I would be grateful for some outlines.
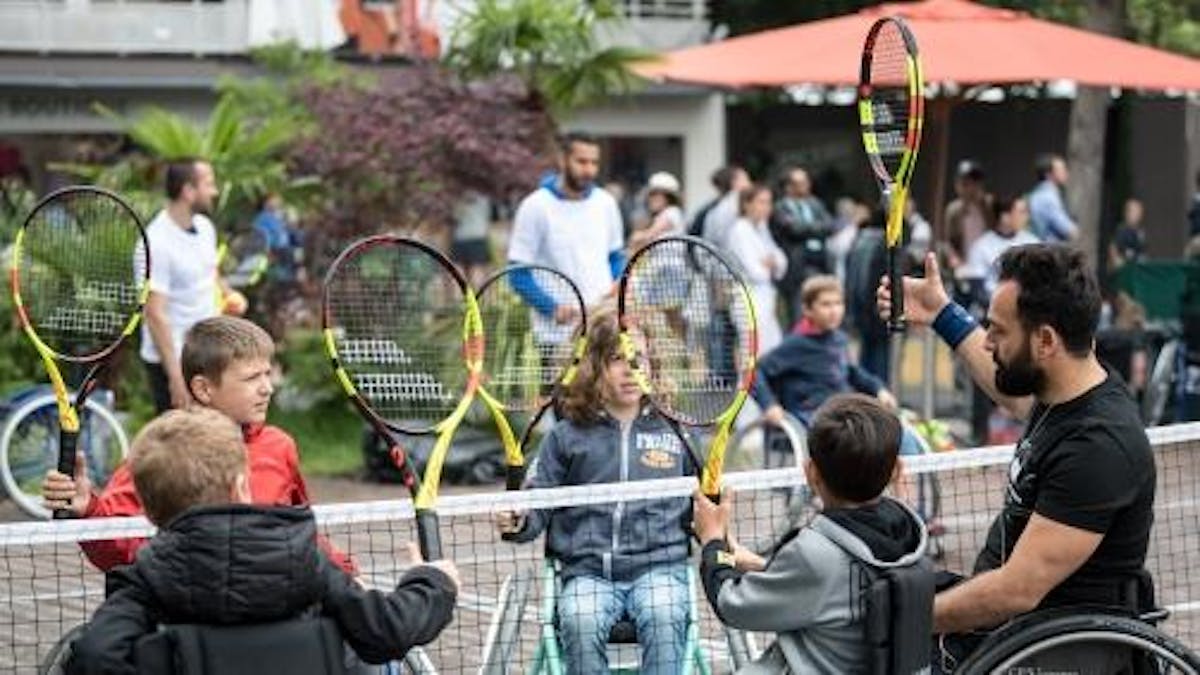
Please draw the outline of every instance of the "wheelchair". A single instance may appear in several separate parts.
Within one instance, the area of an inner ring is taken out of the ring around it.
[[[327,617],[313,617],[258,624],[220,626],[214,625],[172,624],[160,626],[158,630],[139,639],[134,649],[138,675],[328,675],[397,675],[402,672],[430,675],[436,672],[422,649],[413,647],[402,661],[379,665],[363,664],[344,643],[337,625]],[[87,624],[79,624],[63,635],[43,660],[38,670],[39,675],[62,675],[71,654],[72,644],[82,633]]]
[[[558,635],[557,601],[562,589],[558,562],[548,557],[541,565],[540,572],[532,567],[519,571],[506,579],[500,590],[500,605],[493,618],[485,643],[482,673],[486,675],[507,675],[515,671],[512,664],[520,662],[518,633],[525,617],[525,607],[535,584],[541,587],[540,605],[537,616],[539,630],[535,649],[528,671],[532,675],[562,675],[565,671],[565,661]],[[711,668],[700,643],[695,568],[690,563],[687,567],[689,592],[687,633],[681,675],[711,675]],[[610,631],[608,639],[609,673],[638,673],[639,663],[637,629],[629,617],[621,617]]]
[[[1085,672],[1089,675],[1195,675],[1200,674],[1200,658],[1181,643],[1157,629],[1153,623],[1166,617],[1165,611],[1138,615],[1115,608],[1098,607],[1087,608],[1071,607],[1037,611],[1013,621],[987,638],[954,672],[966,675],[985,675],[1060,670],[1063,664],[1080,667],[1080,650],[1086,650],[1096,658],[1104,658],[1104,663],[1065,672]]]

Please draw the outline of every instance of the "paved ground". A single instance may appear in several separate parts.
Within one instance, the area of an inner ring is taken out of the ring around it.
[[[66,628],[81,621],[102,597],[101,577],[84,562],[73,544],[49,546],[20,546],[0,549],[0,672],[28,672]],[[539,569],[540,543],[518,546],[497,541],[489,513],[444,518],[442,530],[448,555],[459,563],[465,582],[455,622],[427,651],[442,673],[476,672],[480,665],[491,620],[495,613],[503,580],[517,570]],[[1200,647],[1200,577],[1192,564],[1200,537],[1200,442],[1163,448],[1158,455],[1160,486],[1155,534],[1148,564],[1158,580],[1160,603],[1171,607],[1174,615],[1165,628],[1194,648]],[[940,543],[944,550],[943,566],[957,570],[968,568],[999,499],[1004,469],[998,466],[939,473],[943,520],[949,531]],[[375,520],[350,526],[326,527],[329,538],[354,555],[369,585],[389,587],[408,564],[403,543],[413,539],[409,521]],[[784,494],[771,490],[742,492],[737,507],[737,537],[750,544],[765,546],[789,525]],[[534,582],[517,633],[519,637],[509,658],[514,664],[528,664],[534,650],[540,591]],[[320,480],[313,483],[314,496],[324,501],[345,497],[394,497],[399,489],[394,486],[364,486],[349,482]],[[702,648],[719,673],[729,666],[723,633],[700,597],[700,634]],[[759,635],[758,646],[766,644]]]

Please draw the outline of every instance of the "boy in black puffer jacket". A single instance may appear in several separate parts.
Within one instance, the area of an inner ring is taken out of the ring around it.
[[[135,646],[140,638],[155,631],[158,625],[181,623],[227,625],[275,622],[317,612],[334,619],[347,643],[363,660],[374,664],[401,658],[413,646],[432,641],[451,620],[458,584],[458,572],[449,560],[419,565],[405,573],[392,593],[363,589],[318,548],[316,524],[308,508],[251,506],[246,453],[239,428],[228,417],[207,409],[170,411],[147,425],[134,441],[130,460],[135,484],[149,519],[161,528],[130,565],[115,569],[108,577],[107,597],[80,638],[74,642],[67,673],[136,673]]]

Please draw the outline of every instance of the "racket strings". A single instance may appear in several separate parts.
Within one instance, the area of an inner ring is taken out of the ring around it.
[[[708,249],[685,240],[660,240],[646,249],[636,257],[628,274],[624,299],[627,322],[644,340],[647,352],[639,366],[647,371],[654,400],[661,410],[688,424],[705,425],[714,423],[733,403],[743,379],[743,369],[753,362],[752,337],[754,329],[751,309],[734,271]]]
[[[440,261],[419,247],[388,239],[359,249],[353,256],[342,261],[328,280],[326,292],[329,326],[341,366],[365,402],[381,417],[404,428],[427,430],[451,415],[466,390],[468,374],[464,358],[463,336],[465,297],[456,277]]]
[[[24,309],[33,329],[45,345],[59,354],[86,357],[103,351],[121,338],[132,317],[140,308],[147,263],[141,228],[133,214],[116,197],[102,192],[72,191],[63,193],[43,204],[30,216],[23,229],[17,279]]]
[[[580,333],[585,311],[575,286],[565,275],[548,268],[521,266],[505,270],[487,282],[477,297],[486,338],[482,382],[489,395],[508,410],[534,411],[543,405],[574,359],[574,342]]]
[[[891,174],[896,174],[903,156],[908,149],[910,132],[909,125],[911,95],[910,86],[910,55],[905,41],[898,27],[888,22],[880,29],[872,50],[869,79],[871,87],[870,102],[872,113],[872,123],[866,131],[874,134],[878,154]]]

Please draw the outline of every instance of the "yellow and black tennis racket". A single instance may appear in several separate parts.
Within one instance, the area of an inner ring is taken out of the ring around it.
[[[505,452],[507,490],[519,490],[524,480],[526,465],[524,451],[536,426],[558,398],[561,388],[571,382],[586,346],[587,312],[580,291],[568,277],[555,269],[539,265],[517,264],[496,272],[481,285],[476,297],[486,341],[480,396],[489,409],[499,429]],[[525,416],[526,426],[518,441],[508,417]]]
[[[11,287],[15,311],[22,328],[45,364],[58,406],[60,431],[57,462],[58,471],[73,477],[80,429],[80,413],[102,370],[127,337],[137,328],[149,290],[149,250],[141,221],[129,205],[112,192],[89,186],[75,186],[56,191],[39,201],[17,232],[12,251]],[[72,397],[59,364],[86,370]],[[71,517],[71,511],[55,510],[54,518]]]
[[[324,283],[323,322],[325,345],[339,383],[360,413],[391,446],[391,453],[413,497],[420,549],[426,561],[443,558],[435,510],[443,464],[455,431],[468,411],[479,385],[483,347],[483,336],[474,292],[458,269],[439,252],[421,242],[400,236],[382,235],[361,239],[344,250],[332,264]],[[396,431],[412,435],[437,435],[421,476],[396,437]]]
[[[881,205],[886,216],[887,265],[890,285],[893,290],[888,327],[894,333],[905,329],[903,294],[900,290],[904,213],[909,187],[914,171],[922,133],[924,109],[924,85],[916,40],[904,21],[898,17],[884,17],[872,25],[863,47],[858,92],[858,109],[864,149],[881,190]]]
[[[697,467],[702,467],[701,488],[710,499],[719,500],[725,455],[732,426],[748,396],[755,372],[758,339],[755,310],[750,294],[733,267],[710,243],[693,237],[679,236],[659,239],[634,252],[618,284],[618,307],[622,349],[640,386],[656,408],[669,422]],[[713,436],[703,463],[680,425],[713,429]]]

